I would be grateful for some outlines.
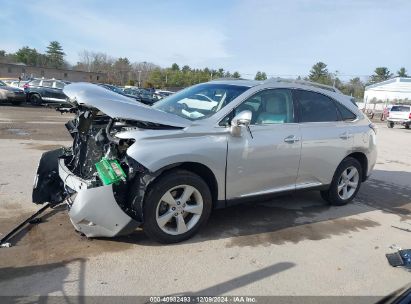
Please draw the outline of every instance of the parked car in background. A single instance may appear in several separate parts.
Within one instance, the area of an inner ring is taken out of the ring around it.
[[[143,89],[140,94],[139,97],[140,95],[141,102],[147,105],[152,105],[154,104],[161,99],[161,97],[157,95],[152,91],[145,90]]]
[[[68,201],[70,219],[76,230],[90,237],[110,237],[130,233],[140,226],[147,235],[160,242],[171,243],[185,240],[193,236],[207,221],[213,208],[223,208],[242,201],[254,202],[283,192],[312,189],[319,190],[323,199],[333,205],[341,206],[351,202],[372,171],[377,157],[375,126],[351,101],[349,96],[333,91],[329,87],[316,84],[275,80],[260,81],[242,80],[220,80],[196,85],[180,91],[148,107],[92,84],[78,83],[67,86],[63,91],[74,103],[75,118],[66,124],[73,138],[73,149],[58,149],[44,153],[37,171],[32,202],[39,203]],[[217,104],[210,109],[210,100],[198,100],[190,106],[181,101],[190,100],[197,95],[205,95]]]
[[[67,96],[63,93],[63,89],[66,84],[69,84],[69,82],[59,80],[51,79],[34,79],[24,84],[24,91],[29,102],[34,105],[39,105],[47,103],[67,103],[66,100]]]
[[[9,82],[9,86],[10,86],[20,89],[22,91],[24,91],[24,85],[28,83],[28,81],[22,80],[14,80]]]
[[[162,97],[151,90],[142,89],[138,88],[127,88],[123,90],[126,94],[128,94],[134,96],[137,100],[147,105],[152,105],[159,100],[163,98]]]
[[[18,105],[25,101],[25,95],[23,91],[17,88],[9,86],[4,82],[0,80],[0,102],[9,102],[13,104],[14,105]]]
[[[164,98],[173,94],[175,93],[171,91],[161,90],[156,90],[156,91],[154,92],[160,96],[162,97],[160,98]]]
[[[387,121],[387,125],[389,128],[393,128],[395,124],[397,124],[405,126],[405,128],[409,129],[411,124],[411,106],[409,105],[393,105],[389,111]]]
[[[116,86],[108,84],[99,83],[98,85],[104,88],[121,95],[124,96],[125,96],[140,102],[141,101],[139,97],[133,94],[127,93],[130,92],[126,89],[122,89]]]
[[[28,82],[26,79],[26,81],[16,78],[1,78],[0,80],[7,84],[9,86],[21,89],[22,91],[24,90],[23,86]]]

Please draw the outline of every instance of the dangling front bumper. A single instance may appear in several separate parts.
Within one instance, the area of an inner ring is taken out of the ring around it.
[[[58,159],[58,173],[65,186],[76,192],[72,196],[73,199],[69,213],[70,219],[75,228],[88,237],[111,237],[128,234],[132,232],[141,224],[133,219],[122,210],[115,199],[112,185],[93,187],[91,182],[83,179],[73,174],[67,167],[63,158]]]

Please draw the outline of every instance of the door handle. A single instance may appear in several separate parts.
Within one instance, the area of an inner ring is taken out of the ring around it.
[[[346,140],[352,137],[352,136],[349,132],[345,132],[339,135],[341,136],[338,136],[342,139]]]
[[[284,142],[289,143],[294,143],[299,141],[300,139],[297,137],[293,135],[291,135],[289,136],[284,139]]]

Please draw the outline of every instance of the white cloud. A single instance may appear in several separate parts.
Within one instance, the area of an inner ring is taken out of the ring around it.
[[[186,25],[167,24],[160,19],[156,19],[154,14],[147,19],[137,15],[135,19],[126,14],[122,16],[112,16],[100,13],[98,7],[92,11],[89,7],[76,5],[54,1],[43,1],[41,5],[33,3],[30,8],[32,12],[50,23],[51,27],[40,34],[49,37],[56,35],[55,39],[61,41],[67,51],[68,59],[75,62],[79,51],[85,49],[104,52],[115,57],[126,57],[138,61],[152,61],[164,65],[177,61],[185,64],[200,65],[211,59],[218,59],[230,57],[225,46],[226,37],[220,30],[207,24],[184,24]],[[69,44],[70,50],[66,49]]]

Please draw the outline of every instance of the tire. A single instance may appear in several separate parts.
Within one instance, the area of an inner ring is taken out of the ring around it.
[[[191,172],[184,170],[173,170],[158,178],[149,189],[144,200],[143,212],[144,216],[143,230],[148,237],[161,243],[177,243],[188,239],[195,235],[198,231],[207,221],[210,215],[212,207],[212,199],[209,187],[202,178]],[[192,194],[186,201],[183,194],[187,191]],[[165,200],[169,201],[166,204]]]
[[[410,128],[410,125],[409,124],[405,124],[405,128],[408,129]]]
[[[29,96],[29,100],[31,104],[36,106],[41,105],[42,101],[42,99],[40,95],[35,93]]]
[[[22,102],[20,101],[13,101],[11,102],[13,106],[17,106],[21,105]]]
[[[394,123],[393,122],[389,122],[388,120],[387,125],[388,128],[393,128],[394,127]]]
[[[351,157],[346,157],[340,164],[337,168],[330,186],[328,190],[321,191],[322,198],[330,204],[336,206],[341,206],[345,205],[351,201],[355,197],[359,190],[361,185],[362,179],[363,174],[361,165],[356,159]],[[354,177],[349,178],[351,173]],[[342,175],[345,173],[345,176]]]

